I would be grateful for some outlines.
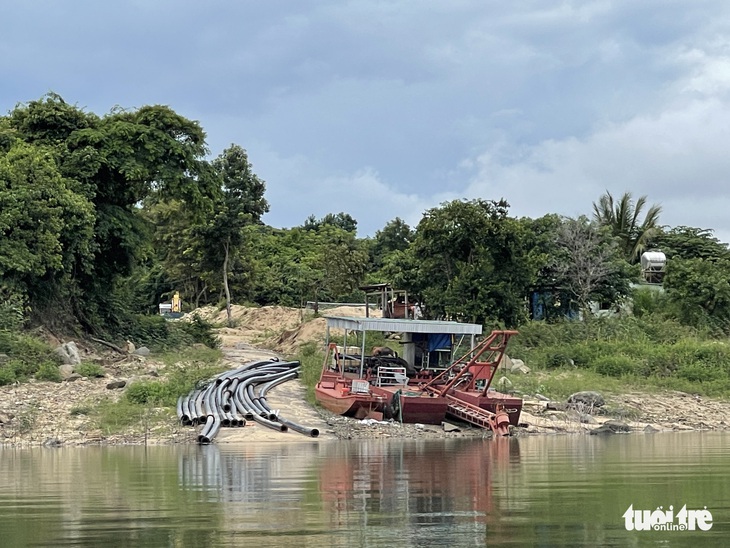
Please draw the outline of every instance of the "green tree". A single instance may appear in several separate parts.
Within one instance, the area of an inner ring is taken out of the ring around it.
[[[204,132],[197,122],[189,121],[165,106],[146,106],[132,111],[116,110],[101,118],[66,103],[59,95],[49,94],[41,99],[17,106],[3,123],[18,138],[32,145],[45,147],[71,191],[93,204],[94,226],[90,257],[81,247],[82,240],[74,237],[68,249],[73,255],[73,266],[61,272],[55,271],[33,298],[40,307],[55,307],[55,302],[68,300],[78,321],[91,332],[119,324],[119,314],[123,313],[127,296],[119,286],[138,263],[149,256],[152,228],[141,215],[140,204],[145,201],[177,199],[200,215],[211,210],[211,196],[215,194],[215,179],[204,157],[207,152]]]
[[[363,279],[368,262],[368,257],[363,240],[357,239],[353,233],[331,225],[326,225],[313,232],[298,226],[291,229],[274,229],[270,227],[250,227],[257,232],[251,238],[254,252],[256,277],[253,281],[255,292],[254,301],[261,304],[275,303],[292,306],[303,305],[306,300],[314,301],[316,309],[321,300],[338,300],[351,296]]]
[[[379,270],[391,254],[395,252],[403,252],[410,246],[415,236],[414,230],[400,218],[396,218],[385,225],[382,229],[377,231],[370,247],[372,269]]]
[[[684,325],[700,328],[710,328],[727,334],[730,330],[730,260],[725,258],[716,260],[706,260],[699,258],[677,259],[668,264],[663,284],[673,315]]]
[[[199,236],[200,223],[192,213],[187,211],[183,203],[178,200],[171,200],[147,205],[142,212],[155,228],[153,243],[156,257],[146,265],[144,269],[135,273],[132,286],[137,294],[142,309],[154,309],[160,301],[170,298],[175,291],[179,291],[183,302],[190,303],[196,308],[206,301],[206,297],[211,289],[215,287],[216,276],[206,270],[204,263],[204,244]]]
[[[713,236],[713,230],[682,226],[656,232],[652,240],[652,246],[662,250],[669,260],[682,259],[701,259],[705,260],[730,259],[730,252],[727,244],[721,242]]]
[[[617,238],[626,260],[635,263],[650,241],[659,232],[659,216],[662,208],[658,205],[651,205],[641,221],[641,215],[647,203],[647,196],[642,196],[634,202],[629,192],[624,193],[617,202],[610,192],[606,191],[600,198],[598,202],[593,204],[594,218],[600,225],[609,227],[613,236]]]
[[[54,276],[70,275],[75,262],[84,263],[90,259],[93,248],[93,207],[89,201],[72,191],[70,182],[62,177],[58,170],[52,153],[44,147],[38,147],[17,141],[7,153],[0,153],[0,277],[5,300],[14,295],[24,301],[37,294],[41,286]]]
[[[399,265],[403,272],[398,279],[399,285],[416,296],[425,307],[425,316],[435,318],[446,317],[483,323],[496,321],[511,326],[517,325],[526,318],[525,298],[530,286],[535,282],[536,268],[525,246],[528,235],[524,224],[507,216],[508,204],[504,201],[489,201],[479,199],[468,201],[456,200],[428,210],[417,227],[415,239],[409,249],[398,254]]]
[[[242,147],[234,144],[225,150],[213,163],[213,167],[222,185],[222,195],[215,205],[215,212],[208,224],[199,231],[202,238],[205,262],[210,268],[221,272],[222,287],[225,294],[228,323],[232,324],[231,309],[231,295],[229,281],[231,263],[240,257],[245,244],[246,226],[260,222],[261,216],[270,209],[268,203],[264,197],[265,183],[254,173],[246,152]]]
[[[318,230],[325,226],[333,226],[354,234],[357,229],[357,221],[348,213],[341,212],[336,214],[329,213],[319,220],[314,215],[310,215],[305,221],[303,228],[307,230]]]

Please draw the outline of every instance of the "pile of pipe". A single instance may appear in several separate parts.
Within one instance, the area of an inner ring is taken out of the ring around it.
[[[279,384],[298,377],[300,366],[299,361],[285,362],[273,359],[251,362],[236,369],[226,371],[210,381],[206,386],[192,391],[186,396],[181,396],[177,403],[177,415],[183,425],[203,426],[197,438],[200,444],[209,444],[218,433],[221,427],[241,427],[251,420],[266,427],[285,432],[290,429],[311,437],[318,437],[319,431],[315,428],[306,427],[280,417],[278,411],[272,410],[266,399],[267,392]]]

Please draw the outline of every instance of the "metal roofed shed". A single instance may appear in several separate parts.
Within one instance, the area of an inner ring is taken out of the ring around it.
[[[361,332],[363,334],[360,346],[360,363],[361,373],[365,363],[366,331],[403,333],[403,337],[400,342],[403,346],[403,358],[412,366],[417,366],[417,345],[422,345],[421,368],[427,368],[431,362],[431,356],[438,356],[439,351],[448,353],[451,359],[451,336],[470,336],[470,346],[473,350],[475,343],[475,336],[481,335],[483,329],[481,325],[447,321],[382,318],[341,317],[324,316],[326,323],[326,345],[329,345],[331,328],[346,330],[343,346],[347,347],[347,331]],[[444,340],[444,336],[448,336],[448,347],[436,348],[429,344],[431,336],[436,340]]]
[[[325,316],[328,330],[330,327],[360,331],[370,331],[416,333],[441,333],[459,335],[481,335],[483,329],[481,325],[455,322],[451,321],[419,320],[383,318],[341,317]]]

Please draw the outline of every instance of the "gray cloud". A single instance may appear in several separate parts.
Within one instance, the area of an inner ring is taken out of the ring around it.
[[[51,90],[100,115],[117,105],[132,107],[153,103],[167,104],[204,125],[214,155],[234,141],[246,148],[257,172],[266,181],[272,209],[265,219],[278,227],[299,224],[310,214],[345,211],[358,218],[361,234],[371,234],[397,215],[416,224],[425,209],[457,197],[507,198],[515,215],[586,214],[603,190],[649,195],[649,201],[663,203],[665,223],[709,227],[730,240],[724,180],[729,167],[723,149],[729,124],[730,56],[730,6],[721,0],[616,2],[606,0],[508,3],[482,0],[416,1],[330,0],[311,4],[295,1],[245,2],[52,2],[6,3],[0,26],[0,109],[6,110]]]

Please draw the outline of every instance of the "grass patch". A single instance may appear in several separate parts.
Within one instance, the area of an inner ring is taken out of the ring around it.
[[[183,352],[179,351],[168,351],[155,356],[156,360],[161,361],[164,367],[176,367],[199,368],[214,366],[220,361],[222,354],[219,349],[197,345],[185,349]]]
[[[115,433],[137,424],[147,424],[160,420],[168,420],[173,413],[179,396],[185,395],[195,388],[202,385],[225,369],[220,360],[221,351],[208,348],[192,348],[182,353],[169,353],[164,355],[167,365],[161,370],[161,379],[137,381],[126,388],[121,398],[115,403],[106,402],[93,411],[100,428],[107,433]]]
[[[301,365],[300,374],[300,378],[306,389],[306,393],[307,401],[312,404],[315,404],[314,388],[320,377],[324,361],[324,354],[321,349],[321,345],[314,342],[308,342],[300,347],[299,353],[294,359],[299,361]]]
[[[61,382],[62,378],[59,368],[58,364],[51,362],[46,361],[39,364],[38,369],[35,374],[35,377],[37,380],[54,382]]]
[[[534,371],[528,375],[520,374],[510,374],[504,375],[512,382],[513,391],[526,395],[540,394],[556,401],[565,401],[567,397],[576,392],[590,390],[605,393],[620,393],[626,386],[624,379],[608,378],[593,371],[559,369],[550,371]],[[495,377],[495,382],[500,376],[501,370]]]
[[[99,365],[95,363],[91,362],[83,362],[74,367],[74,372],[84,377],[93,378],[100,378],[105,376],[104,369]]]
[[[0,331],[0,354],[5,354],[8,358],[0,364],[0,386],[25,381],[34,376],[42,380],[60,380],[60,373],[57,378],[53,373],[53,367],[57,370],[60,360],[49,345],[40,340],[25,334],[6,331]],[[36,376],[40,373],[41,377]]]
[[[85,416],[90,415],[94,413],[94,407],[87,405],[78,406],[72,407],[69,411],[69,416]]]
[[[114,403],[108,402],[101,404],[96,410],[95,414],[98,420],[100,429],[106,434],[112,434],[120,432],[133,426],[146,423],[151,410],[146,407],[133,403],[123,398]]]
[[[651,315],[645,315],[640,318],[595,318],[586,322],[566,321],[553,324],[542,322],[530,322],[520,328],[520,335],[511,339],[508,353],[511,357],[522,359],[533,371],[533,377],[545,385],[550,397],[569,395],[570,391],[595,390],[622,392],[638,389],[646,390],[669,389],[716,397],[730,397],[730,345],[724,340],[711,339],[707,334],[692,330],[671,321]],[[526,392],[541,392],[534,385],[537,381],[510,377],[513,383],[524,384]]]

